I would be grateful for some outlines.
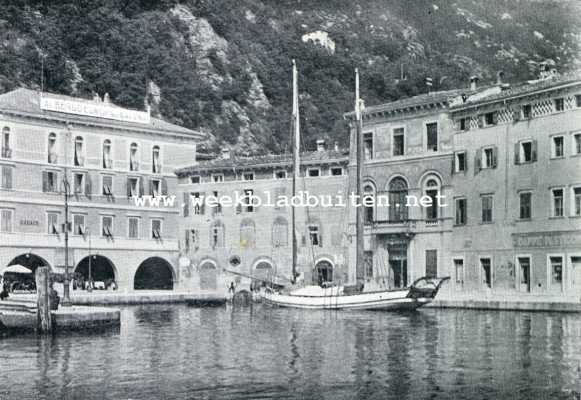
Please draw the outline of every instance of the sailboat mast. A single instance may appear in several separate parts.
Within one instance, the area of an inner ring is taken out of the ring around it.
[[[358,68],[355,71],[355,105],[356,127],[356,193],[358,201],[361,202],[364,154],[363,147],[362,127],[361,104],[359,89],[359,77]],[[364,257],[364,237],[363,210],[361,205],[356,208],[356,258],[355,262],[356,270],[356,278],[357,286],[360,287],[364,282],[364,267],[363,263]]]
[[[293,151],[293,165],[292,188],[292,199],[296,194],[296,188],[300,173],[300,128],[299,117],[298,94],[298,75],[295,60],[292,60],[293,68],[292,72],[293,78],[293,96],[292,111],[291,132],[291,136]],[[295,207],[292,202],[291,207],[291,221],[292,243],[292,271],[291,282],[293,285],[296,281],[297,273],[297,250],[296,219],[296,212]]]

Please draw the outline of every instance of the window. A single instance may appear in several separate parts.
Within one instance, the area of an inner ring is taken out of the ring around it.
[[[224,243],[225,231],[223,224],[219,221],[214,221],[210,229],[210,247],[214,249],[224,247]]]
[[[318,246],[322,247],[322,239],[320,234],[320,230],[318,225],[309,225],[308,227],[308,231],[310,243],[313,246]]]
[[[519,290],[526,292],[530,292],[530,287],[531,279],[530,281],[531,269],[531,261],[530,257],[518,257],[517,260],[520,275],[519,276],[519,283],[520,281]]]
[[[86,230],[85,227],[85,215],[81,214],[74,214],[73,217],[73,234],[76,235],[84,235]]]
[[[455,214],[455,224],[458,225],[465,225],[467,222],[467,199],[465,198],[457,198],[455,201],[456,205]]]
[[[490,112],[485,114],[484,115],[484,120],[485,126],[489,126],[496,125],[497,123],[497,116],[496,112]]]
[[[320,175],[320,169],[318,168],[309,168],[308,171],[308,177],[319,177]]]
[[[253,172],[248,172],[243,174],[243,180],[246,181],[253,181],[255,179],[254,174]]]
[[[554,189],[550,192],[552,192],[552,212],[551,216],[554,217],[563,217],[564,213],[564,204],[563,189],[558,188],[560,189]]]
[[[52,132],[51,132],[48,137],[48,163],[52,164],[56,164],[58,161],[57,150],[56,146],[57,138],[56,133]]]
[[[77,166],[83,166],[84,164],[84,154],[83,139],[81,136],[77,136],[75,139],[74,156],[74,165]]]
[[[562,98],[557,98],[554,100],[555,110],[556,112],[564,111],[564,99]]]
[[[363,142],[364,158],[365,160],[369,160],[373,159],[373,133],[369,132],[368,133],[364,133],[363,138]]]
[[[426,250],[425,252],[426,268],[426,277],[431,278],[435,278],[438,276],[437,265],[437,250]]]
[[[128,238],[134,239],[138,239],[140,237],[139,232],[140,218],[136,217],[128,217]]]
[[[251,213],[249,212],[254,212],[254,190],[252,189],[245,189],[244,192],[244,197],[245,211]]]
[[[430,123],[426,124],[427,142],[427,150],[430,151],[438,151],[438,126],[436,122],[432,123]]]
[[[78,195],[79,194],[83,193],[85,189],[85,174],[83,173],[74,173],[73,176],[73,193]]]
[[[212,182],[216,183],[220,183],[224,181],[224,175],[222,174],[213,174],[212,177]]]
[[[42,172],[43,176],[43,192],[50,192],[54,193],[58,192],[58,173],[54,171],[44,171]]]
[[[343,174],[343,168],[341,167],[332,167],[330,170],[331,176],[342,176]]]
[[[550,256],[549,259],[550,264],[551,286],[555,285],[556,286],[561,286],[563,281],[563,256]]]
[[[138,147],[137,143],[132,143],[130,146],[129,170],[132,171],[138,171],[139,169],[139,164]]]
[[[520,208],[519,217],[522,220],[527,220],[532,218],[532,192],[521,192],[519,195],[520,205],[519,210]]]
[[[530,104],[526,104],[521,107],[522,114],[522,118],[525,119],[530,119],[532,116],[532,106]]]
[[[492,223],[493,221],[493,196],[491,195],[485,195],[481,197],[482,213],[481,211],[482,223]]]
[[[160,147],[156,145],[157,146],[153,146],[152,151],[152,172],[155,173],[161,173],[161,168],[160,151]]]
[[[111,140],[107,139],[103,142],[103,168],[107,169],[111,169],[113,167],[112,162],[112,158],[111,149],[112,145],[111,144]]]
[[[193,199],[192,200],[192,204],[194,204],[193,213],[195,215],[203,215],[205,212],[205,206],[204,208],[205,201],[204,196],[199,192],[193,192],[190,194]]]
[[[140,192],[140,188],[139,184],[140,182],[139,178],[135,177],[129,177],[127,181],[128,193],[128,197],[137,197],[141,194]]]
[[[458,173],[467,171],[467,156],[465,151],[461,152],[456,152],[453,159],[454,165],[453,169],[454,173]]]
[[[12,152],[10,140],[11,139],[10,132],[10,128],[6,127],[4,127],[2,131],[1,144],[1,157],[4,158],[11,158],[12,156]]]
[[[374,220],[374,207],[372,202],[370,206],[365,202],[373,201],[375,194],[375,188],[370,184],[364,185],[363,191],[362,204],[363,208],[364,216],[363,216],[365,224],[372,224]],[[368,198],[370,200],[364,200]]]
[[[489,258],[480,258],[481,280],[483,286],[487,288],[492,288],[492,266],[491,259]]]
[[[0,209],[0,232],[7,233],[11,233],[13,230],[13,210],[9,209]]]
[[[55,212],[48,212],[47,215],[47,233],[51,235],[57,235],[58,233],[58,224],[59,214]]]
[[[574,217],[575,216],[581,216],[581,187],[574,187],[573,189],[572,187],[573,195],[573,199],[572,205],[573,203],[572,209]]]
[[[522,164],[529,163],[537,161],[537,141],[526,140],[528,141],[521,141],[515,145],[515,164]]]
[[[427,195],[431,200],[430,204],[425,208],[426,212],[426,220],[432,222],[438,219],[439,209],[438,199],[437,197],[439,193],[440,187],[439,183],[436,179],[432,178],[426,181],[424,193],[426,197]]]
[[[284,170],[277,170],[279,171],[275,171],[274,174],[275,179],[285,179],[287,176],[287,172]]]
[[[286,187],[282,186],[278,187],[275,187],[274,199],[273,199],[275,206],[274,208],[278,210],[285,207],[284,203],[282,204],[279,203],[279,200],[283,199],[286,195]]]
[[[581,95],[575,95],[576,107],[581,107]]]
[[[256,244],[256,239],[255,224],[253,220],[247,218],[242,221],[240,227],[240,248],[254,248]]]
[[[460,118],[458,121],[458,126],[460,131],[468,131],[470,127],[470,118],[468,117],[464,117],[466,118]]]
[[[573,135],[573,154],[577,155],[581,155],[581,133],[578,133]]]
[[[111,175],[102,175],[102,195],[109,196],[113,196],[113,176]]]
[[[9,165],[2,165],[4,166],[0,166],[1,177],[0,182],[0,188],[5,189],[12,189],[13,187],[13,167]]]
[[[191,176],[190,179],[191,183],[194,184],[200,184],[201,182],[201,177],[197,175],[195,176]]]
[[[495,168],[497,159],[496,156],[496,148],[494,147],[485,147],[487,148],[483,148],[482,152],[481,169],[486,169]]]
[[[373,276],[373,251],[364,251],[363,264],[364,262],[364,269],[365,277],[368,278],[372,278]]]
[[[397,128],[393,130],[393,155],[395,156],[399,156],[404,155],[405,151],[405,143],[404,128]]]
[[[222,213],[222,206],[219,201],[219,192],[217,191],[213,191],[212,194],[213,196],[216,200],[215,206],[213,207],[212,208],[212,215],[221,215]]]
[[[555,158],[560,158],[564,157],[564,137],[562,136],[553,136],[552,139],[552,157]]]
[[[454,259],[455,275],[455,281],[457,286],[463,286],[464,280],[464,260],[462,259]]]
[[[158,179],[151,179],[150,184],[150,195],[154,197],[159,197],[162,193],[162,181]]]
[[[284,247],[288,246],[288,224],[287,220],[282,217],[277,217],[273,223],[272,234],[272,241],[273,247]]]
[[[392,222],[400,222],[408,220],[408,207],[406,207],[406,198],[408,194],[408,186],[406,180],[400,177],[394,177],[389,184],[389,220]]]
[[[151,222],[151,238],[154,239],[161,239],[162,237],[162,220],[160,219],[152,219]]]
[[[101,234],[103,237],[112,238],[113,236],[113,217],[111,216],[102,216],[101,219]]]

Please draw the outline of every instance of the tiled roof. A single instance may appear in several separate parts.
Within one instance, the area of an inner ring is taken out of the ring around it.
[[[514,97],[522,96],[544,90],[558,87],[577,82],[581,85],[581,70],[561,75],[556,75],[553,77],[540,80],[530,81],[512,86],[505,90],[471,101],[469,97],[465,103],[450,108],[453,110],[460,109],[483,103],[487,103]]]
[[[177,176],[183,176],[197,172],[212,170],[241,170],[249,168],[264,167],[286,166],[292,163],[292,154],[279,154],[277,155],[269,155],[250,157],[239,157],[235,156],[229,159],[221,158],[217,158],[207,161],[202,161],[194,166],[187,167],[176,170]],[[319,151],[305,152],[301,153],[301,165],[328,163],[347,163],[349,152],[346,150],[327,150]]]
[[[104,125],[122,128],[128,128],[158,131],[196,136],[203,138],[204,134],[152,117],[147,125],[134,122],[121,121],[98,117],[77,115],[44,110],[40,106],[40,92],[33,90],[24,88],[20,88],[0,95],[0,111],[10,112],[25,115],[61,119],[65,119],[70,122],[91,123],[98,125]],[[81,102],[93,102],[93,100],[89,100],[62,95],[43,92],[42,97]],[[110,107],[121,108],[117,106],[109,103]]]
[[[476,92],[468,88],[464,88],[462,89],[456,89],[426,93],[390,102],[372,106],[366,106],[362,114],[367,115],[377,113],[381,113],[407,109],[432,104],[447,103],[450,99],[464,94],[469,95]],[[354,116],[354,112],[350,112],[344,115],[348,118]]]

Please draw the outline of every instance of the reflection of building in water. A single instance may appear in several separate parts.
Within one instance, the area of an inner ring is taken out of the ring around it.
[[[182,212],[180,235],[185,271],[196,269],[196,273],[187,274],[191,286],[195,288],[224,290],[231,281],[236,279],[235,274],[222,279],[221,270],[225,268],[239,274],[237,290],[248,289],[249,281],[246,276],[269,280],[275,274],[287,278],[291,277],[292,255],[291,207],[276,205],[277,200],[292,196],[292,165],[290,155],[267,156],[246,158],[232,156],[229,151],[224,151],[221,157],[213,160],[200,162],[194,166],[177,170],[180,196],[188,206]],[[346,281],[347,273],[345,251],[346,207],[318,207],[296,207],[296,227],[298,251],[298,270],[305,282]],[[326,150],[323,141],[319,141],[317,151],[303,153],[301,157],[301,178],[297,183],[297,193],[301,191],[316,196],[346,194],[348,153],[338,150]],[[221,204],[217,207],[201,206],[191,206],[189,196],[196,198],[229,196],[234,204]],[[236,205],[237,195],[242,198],[245,194],[257,196],[262,204],[245,201]]]
[[[46,264],[55,272],[64,272],[64,213],[63,178],[66,172],[71,194],[69,201],[70,240],[69,269],[88,279],[89,264],[94,280],[103,282],[114,278],[121,290],[137,288],[172,288],[177,277],[177,220],[179,212],[177,207],[137,207],[129,197],[150,194],[156,196],[175,193],[177,179],[173,172],[176,167],[190,164],[195,156],[196,142],[202,138],[202,134],[150,117],[148,112],[127,110],[100,99],[87,100],[20,89],[0,95],[0,128],[1,132],[0,179],[0,271],[10,264],[20,264],[32,269]]]

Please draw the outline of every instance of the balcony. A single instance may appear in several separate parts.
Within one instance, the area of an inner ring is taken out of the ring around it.
[[[447,218],[438,218],[436,219],[410,219],[388,220],[376,220],[371,223],[364,225],[370,228],[372,233],[412,233],[425,230],[427,231],[438,228],[443,229]]]
[[[12,158],[12,149],[8,147],[2,147],[2,149],[1,154],[2,158]]]

